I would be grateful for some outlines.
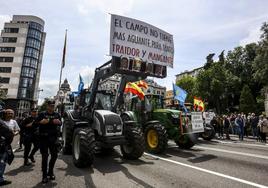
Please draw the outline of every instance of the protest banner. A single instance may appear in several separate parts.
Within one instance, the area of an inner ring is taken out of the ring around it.
[[[110,45],[110,56],[136,58],[141,60],[145,62],[166,66],[173,68],[174,54],[174,49],[173,36],[170,34],[156,27],[141,21],[117,15],[111,15]]]

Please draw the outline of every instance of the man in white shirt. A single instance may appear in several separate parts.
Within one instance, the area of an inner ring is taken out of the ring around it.
[[[16,121],[16,120],[13,119],[14,115],[14,111],[11,109],[7,109],[6,108],[5,113],[4,121],[9,128],[10,129],[13,131],[14,135],[20,134],[19,133],[20,129]]]

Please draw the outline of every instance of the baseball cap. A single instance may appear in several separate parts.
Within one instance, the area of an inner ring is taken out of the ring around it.
[[[55,105],[55,101],[53,100],[48,100],[47,103],[47,105]]]

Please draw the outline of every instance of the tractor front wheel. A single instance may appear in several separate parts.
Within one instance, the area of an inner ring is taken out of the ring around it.
[[[158,153],[162,153],[166,150],[168,141],[168,136],[165,127],[158,123],[159,124],[149,124],[145,129],[145,138],[146,148],[148,152],[156,154]]]
[[[125,131],[127,143],[124,144],[120,146],[121,152],[124,158],[134,160],[139,158],[143,155],[144,151],[144,139],[143,134],[140,128],[136,127],[126,127],[126,131]]]
[[[76,167],[81,168],[83,168],[89,166],[93,163],[95,153],[95,149],[96,145],[94,132],[93,129],[89,128],[85,128],[81,129],[82,128],[77,128],[74,133],[73,140],[72,148],[73,150],[73,161]]]
[[[178,140],[175,140],[175,142],[180,148],[185,149],[189,149],[194,146],[197,140],[197,136],[194,134],[183,134],[185,135],[180,135]]]

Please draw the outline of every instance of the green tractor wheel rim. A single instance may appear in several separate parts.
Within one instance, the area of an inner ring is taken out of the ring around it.
[[[155,149],[158,145],[158,135],[156,131],[157,130],[151,129],[147,132],[147,142],[149,147],[153,149]]]

